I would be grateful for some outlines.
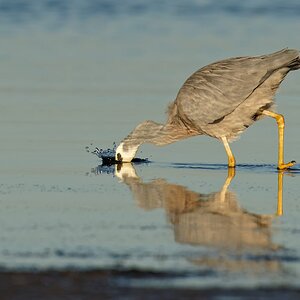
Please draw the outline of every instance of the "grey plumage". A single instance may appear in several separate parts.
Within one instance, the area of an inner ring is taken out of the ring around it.
[[[126,155],[126,150],[130,152],[129,158],[136,153],[137,148],[143,143],[153,143],[157,145],[165,145],[181,139],[196,135],[207,135],[220,139],[233,140],[254,122],[262,117],[262,112],[266,110],[272,111],[276,91],[282,81],[290,70],[295,70],[300,68],[299,50],[284,49],[268,55],[252,57],[239,57],[222,60],[203,67],[188,78],[180,89],[174,102],[170,104],[168,111],[168,118],[166,124],[159,124],[152,121],[147,121],[140,124],[129,136],[125,138],[117,149],[117,153],[123,162]]]
[[[271,108],[273,104],[273,99],[277,88],[288,72],[292,69],[300,66],[299,53],[297,50],[290,50],[286,49],[269,55],[254,57],[241,57],[228,59],[211,64],[199,70],[189,77],[179,91],[173,107],[174,110],[177,110],[176,117],[187,126],[193,128],[203,134],[218,138],[224,136],[231,140],[235,138],[255,121],[259,117],[262,110]]]

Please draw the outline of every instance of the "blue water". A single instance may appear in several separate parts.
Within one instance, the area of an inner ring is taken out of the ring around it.
[[[226,191],[224,186],[228,177],[226,165],[227,158],[222,145],[216,140],[206,137],[197,137],[160,148],[145,144],[137,156],[150,159],[148,163],[134,165],[135,170],[110,166],[102,167],[100,158],[87,152],[85,147],[106,149],[124,138],[139,122],[149,119],[164,123],[166,107],[176,96],[178,90],[186,78],[198,68],[216,60],[238,55],[255,55],[268,53],[287,47],[300,49],[300,1],[115,1],[95,1],[0,0],[0,197],[0,267],[11,270],[28,269],[107,268],[162,272],[169,274],[163,284],[175,286],[300,286],[299,197],[299,164],[281,178],[276,170],[277,150],[277,129],[274,120],[265,119],[250,127],[232,147],[238,165],[236,174]],[[300,161],[299,110],[300,72],[291,72],[282,84],[276,98],[278,111],[286,118],[285,159]],[[283,179],[283,214],[278,215],[278,182]],[[130,282],[134,284],[162,285],[156,278],[147,282]]]
[[[1,0],[0,5],[0,11],[2,16],[14,23],[17,21],[30,22],[35,22],[40,18],[49,14],[55,16],[68,20],[70,18],[89,18],[95,16],[116,18],[123,15],[134,16],[152,14],[154,13],[158,15],[178,17],[193,17],[211,14],[226,14],[233,17],[240,15],[245,17],[254,16],[270,16],[284,18],[299,17],[300,9],[299,2],[295,0],[281,1],[264,0],[260,1],[242,2],[234,0],[219,1],[215,0],[209,1],[204,1],[191,0],[183,2],[178,0],[145,1],[131,0],[128,1],[114,0],[109,1],[105,0],[63,0],[59,1],[55,0]]]

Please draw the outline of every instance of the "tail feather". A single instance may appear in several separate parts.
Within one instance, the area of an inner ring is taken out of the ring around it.
[[[300,54],[298,57],[293,60],[292,60],[288,66],[290,69],[291,70],[295,70],[300,69]]]
[[[273,70],[279,69],[285,67],[289,68],[289,70],[295,70],[300,68],[300,54],[298,50],[286,48],[271,54],[263,56],[263,58],[268,65],[271,66]]]

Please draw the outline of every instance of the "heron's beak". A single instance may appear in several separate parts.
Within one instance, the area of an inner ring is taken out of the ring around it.
[[[126,163],[127,162],[131,162],[135,155],[137,151],[138,147],[139,146],[133,147],[124,147],[124,143],[122,141],[118,147],[117,147],[115,156],[115,160],[118,162]]]

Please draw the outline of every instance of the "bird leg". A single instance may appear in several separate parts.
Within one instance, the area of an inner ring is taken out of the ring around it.
[[[277,208],[277,216],[282,216],[283,214],[283,181],[284,171],[280,170],[278,172],[278,191]]]
[[[235,159],[233,155],[229,145],[226,137],[224,136],[221,138],[225,148],[228,158],[228,167],[233,167],[234,169],[235,165]]]
[[[292,166],[296,163],[295,161],[291,161],[291,162],[285,164],[284,161],[284,130],[285,124],[283,115],[277,114],[273,112],[266,110],[265,109],[262,113],[262,114],[273,118],[276,120],[278,127],[278,169],[281,170],[287,169]]]

